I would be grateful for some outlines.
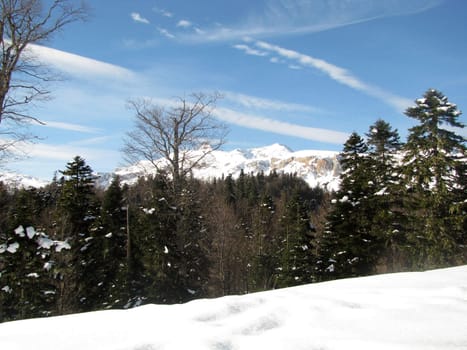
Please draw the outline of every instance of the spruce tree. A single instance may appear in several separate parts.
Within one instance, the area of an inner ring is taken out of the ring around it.
[[[199,185],[196,180],[191,179],[182,192],[182,196],[176,212],[176,236],[178,261],[174,261],[174,269],[178,269],[178,284],[179,302],[185,302],[197,298],[205,297],[207,294],[207,286],[209,274],[209,264],[208,253],[209,245],[207,233],[206,221],[201,211],[201,204],[199,195],[196,189]]]
[[[61,313],[88,311],[95,308],[93,297],[101,287],[99,277],[95,272],[101,265],[99,260],[101,247],[99,237],[100,231],[96,230],[95,224],[98,214],[98,207],[96,201],[94,189],[95,177],[91,168],[82,157],[77,156],[67,164],[65,171],[60,171],[63,176],[61,180],[61,190],[58,202],[58,210],[57,227],[60,231],[55,234],[61,240],[67,239],[72,247],[71,251],[60,259],[61,271],[60,293],[61,297],[59,308]]]
[[[255,245],[254,262],[252,269],[253,289],[258,291],[272,289],[275,285],[275,278],[280,259],[277,253],[279,244],[273,228],[274,222],[274,216],[276,209],[272,198],[269,194],[263,193],[258,202],[252,207],[252,230],[254,234],[254,239],[251,243]]]
[[[0,243],[0,322],[35,317],[41,317],[57,314],[56,303],[58,291],[55,285],[57,272],[54,256],[71,247],[67,242],[61,242],[50,239],[45,233],[37,231],[31,226],[24,227],[20,225],[6,236],[2,235]]]
[[[103,264],[96,270],[95,274],[99,274],[99,280],[100,288],[96,291],[97,295],[94,296],[96,308],[103,307],[107,308],[123,306],[127,297],[127,286],[126,282],[127,262],[127,208],[124,202],[124,190],[121,185],[119,177],[115,176],[104,194],[100,211],[100,215],[94,227],[94,254],[98,255],[99,260]],[[98,245],[100,250],[96,249]]]
[[[407,232],[410,245],[410,251],[415,267],[424,268],[440,267],[462,262],[465,255],[465,220],[466,215],[464,205],[466,198],[466,140],[454,131],[465,126],[458,120],[461,114],[456,105],[452,103],[439,91],[430,88],[423,97],[416,100],[416,105],[407,109],[405,113],[408,117],[415,119],[418,124],[411,128],[404,150],[404,164],[403,171],[407,193],[405,207],[408,219]]]
[[[369,165],[368,172],[372,175],[369,184],[372,191],[368,197],[369,206],[373,209],[374,215],[368,218],[372,224],[371,229],[372,235],[378,238],[382,245],[381,250],[385,249],[380,263],[386,271],[391,271],[399,269],[395,266],[399,263],[399,251],[400,247],[403,243],[403,236],[401,229],[403,218],[401,211],[401,199],[403,194],[403,190],[401,186],[399,164],[400,150],[402,146],[399,135],[397,130],[393,130],[390,124],[379,118],[374,124],[369,127],[369,131],[366,135],[367,139],[369,159]]]
[[[374,190],[372,183],[373,178],[369,170],[370,162],[368,156],[368,146],[360,136],[354,132],[346,142],[340,156],[341,165],[343,170],[340,179],[340,188],[333,199],[333,203],[324,232],[319,242],[317,269],[320,280],[366,275],[374,272],[379,255],[380,241],[371,232],[372,225],[371,221],[374,211],[368,201]]]
[[[282,239],[280,251],[280,267],[276,270],[277,278],[277,287],[288,287],[313,282],[315,273],[315,260],[314,247],[313,243],[314,237],[314,227],[310,224],[309,211],[304,198],[300,194],[298,189],[294,188],[289,198],[286,203],[285,211],[280,219],[280,234]]]

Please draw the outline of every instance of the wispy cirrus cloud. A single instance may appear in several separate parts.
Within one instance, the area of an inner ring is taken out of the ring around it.
[[[280,121],[257,115],[244,113],[227,108],[217,108],[214,113],[217,118],[228,123],[248,128],[290,136],[331,144],[343,144],[347,139],[349,135],[348,133],[328,129],[316,128]]]
[[[233,102],[249,109],[254,109],[272,111],[302,112],[309,113],[325,113],[322,109],[306,105],[290,103],[281,101],[262,98],[257,97],[230,91],[223,91],[222,96],[227,100]]]
[[[339,83],[348,87],[362,92],[392,106],[398,111],[402,111],[412,104],[411,100],[394,94],[383,89],[363,81],[348,70],[321,59],[263,41],[254,41],[253,45],[261,51],[282,59],[282,63],[286,63],[290,69],[312,68],[316,69],[325,74],[330,78]],[[253,39],[247,39],[247,42],[251,43]],[[275,60],[274,63],[279,63],[281,60]]]
[[[244,44],[235,44],[237,45],[233,45],[233,48],[244,52],[245,54],[255,56],[267,56],[270,54],[267,52],[263,51],[253,48],[248,45]]]
[[[174,39],[175,37],[175,35],[173,34],[168,30],[164,28],[160,27],[157,28],[158,31],[161,35],[166,37],[170,39]]]
[[[78,124],[62,122],[52,121],[42,120],[42,123],[43,121],[45,127],[46,127],[63,130],[73,131],[83,133],[89,133],[94,134],[100,132],[101,130],[97,128],[82,125]]]
[[[35,57],[40,61],[64,73],[69,74],[75,78],[92,77],[93,79],[100,78],[104,78],[113,80],[118,79],[125,79],[123,80],[133,79],[136,75],[131,71],[122,67],[82,56],[59,50],[39,45],[29,45],[28,47],[29,53]]]
[[[70,160],[78,154],[88,160],[97,162],[98,161],[106,162],[110,159],[118,159],[119,155],[119,151],[108,150],[99,148],[76,145],[64,143],[62,144],[34,143],[21,142],[17,144],[17,151],[32,157],[37,161],[44,160],[48,160],[65,162]],[[62,168],[65,164],[61,164]]]
[[[250,6],[245,8],[245,12],[238,18],[234,18],[229,22],[220,26],[216,24],[203,28],[203,34],[184,34],[183,39],[196,42],[205,41],[228,41],[237,40],[245,36],[253,36],[259,38],[317,32],[391,16],[412,14],[421,12],[437,6],[446,0],[393,0],[389,1],[373,0],[354,0],[350,1],[330,0],[257,0]]]
[[[153,7],[153,11],[160,15],[165,16],[163,17],[171,18],[173,17],[173,13],[164,9],[156,7]]]
[[[141,16],[139,13],[134,12],[130,14],[131,18],[136,22],[142,23],[145,24],[150,24],[150,21],[147,19]]]

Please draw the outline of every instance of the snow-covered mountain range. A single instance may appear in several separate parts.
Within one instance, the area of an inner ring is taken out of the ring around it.
[[[275,144],[269,146],[244,150],[238,149],[227,151],[216,150],[207,155],[193,172],[194,177],[207,181],[231,174],[236,179],[242,171],[246,174],[263,172],[267,174],[273,171],[280,173],[295,173],[302,178],[312,187],[319,186],[332,190],[337,189],[339,176],[341,170],[338,158],[338,152],[328,151],[304,150],[295,152],[283,145]],[[110,173],[98,173],[97,185],[105,189],[110,183],[114,175],[118,175],[123,183],[131,184],[136,182],[139,177],[154,174],[157,170],[147,161],[142,161],[131,166],[121,167]],[[47,182],[27,176],[10,173],[0,173],[0,181],[15,187],[43,187]],[[165,161],[161,159],[161,164]],[[201,151],[192,151],[196,153]]]
[[[294,173],[303,178],[311,187],[320,186],[332,190],[337,189],[339,175],[341,170],[338,158],[338,152],[328,151],[305,150],[295,152],[283,145],[275,144],[269,146],[245,150],[237,149],[230,151],[223,151],[219,150],[213,151],[202,160],[198,167],[194,169],[193,174],[196,178],[209,181],[215,178],[231,175],[236,179],[242,171],[246,174],[263,172],[267,174],[273,171],[280,173]],[[136,182],[139,177],[156,173],[154,167],[147,161],[142,161],[134,165],[126,167],[117,168],[114,173],[100,174],[98,184],[103,187],[107,185],[114,174],[119,176],[122,182],[130,184]]]
[[[31,176],[19,174],[12,172],[0,172],[0,181],[7,186],[15,188],[39,188],[44,186],[48,184],[48,182]]]

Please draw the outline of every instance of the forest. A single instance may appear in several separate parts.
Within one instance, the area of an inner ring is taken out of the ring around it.
[[[39,189],[16,189],[0,185],[0,322],[29,318],[116,308],[130,308],[149,303],[167,304],[182,303],[195,299],[256,292],[336,279],[399,271],[415,271],[467,263],[467,177],[466,140],[455,131],[464,126],[459,121],[460,111],[440,91],[429,89],[405,114],[416,122],[409,130],[406,142],[401,142],[398,131],[382,119],[377,120],[363,137],[355,132],[350,135],[339,156],[342,169],[339,191],[331,193],[321,188],[310,188],[305,181],[294,174],[276,173],[241,174],[237,179],[225,174],[210,182],[196,180],[187,172],[176,178],[162,168],[156,176],[143,177],[134,185],[125,185],[117,176],[106,189],[95,187],[96,176],[84,158],[77,156],[68,163],[47,186]]]

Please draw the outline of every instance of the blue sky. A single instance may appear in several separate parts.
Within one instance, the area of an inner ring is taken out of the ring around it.
[[[230,131],[225,149],[259,147],[278,142],[295,150],[306,149],[340,150],[348,135],[354,130],[363,135],[378,118],[385,119],[404,136],[413,123],[402,112],[429,88],[439,89],[462,110],[467,108],[467,28],[465,21],[467,2],[463,0],[264,0],[257,1],[181,0],[99,0],[90,2],[91,15],[87,23],[74,23],[42,46],[32,48],[40,59],[60,72],[66,79],[52,85],[54,99],[37,107],[32,112],[47,124],[30,128],[41,138],[36,144],[27,147],[30,157],[23,161],[9,164],[9,168],[19,172],[48,179],[76,155],[82,155],[95,171],[110,171],[123,164],[120,150],[124,133],[132,128],[133,114],[126,106],[129,99],[148,97],[161,104],[177,96],[186,96],[193,92],[221,92],[225,97],[218,102],[217,117],[229,125]]]

